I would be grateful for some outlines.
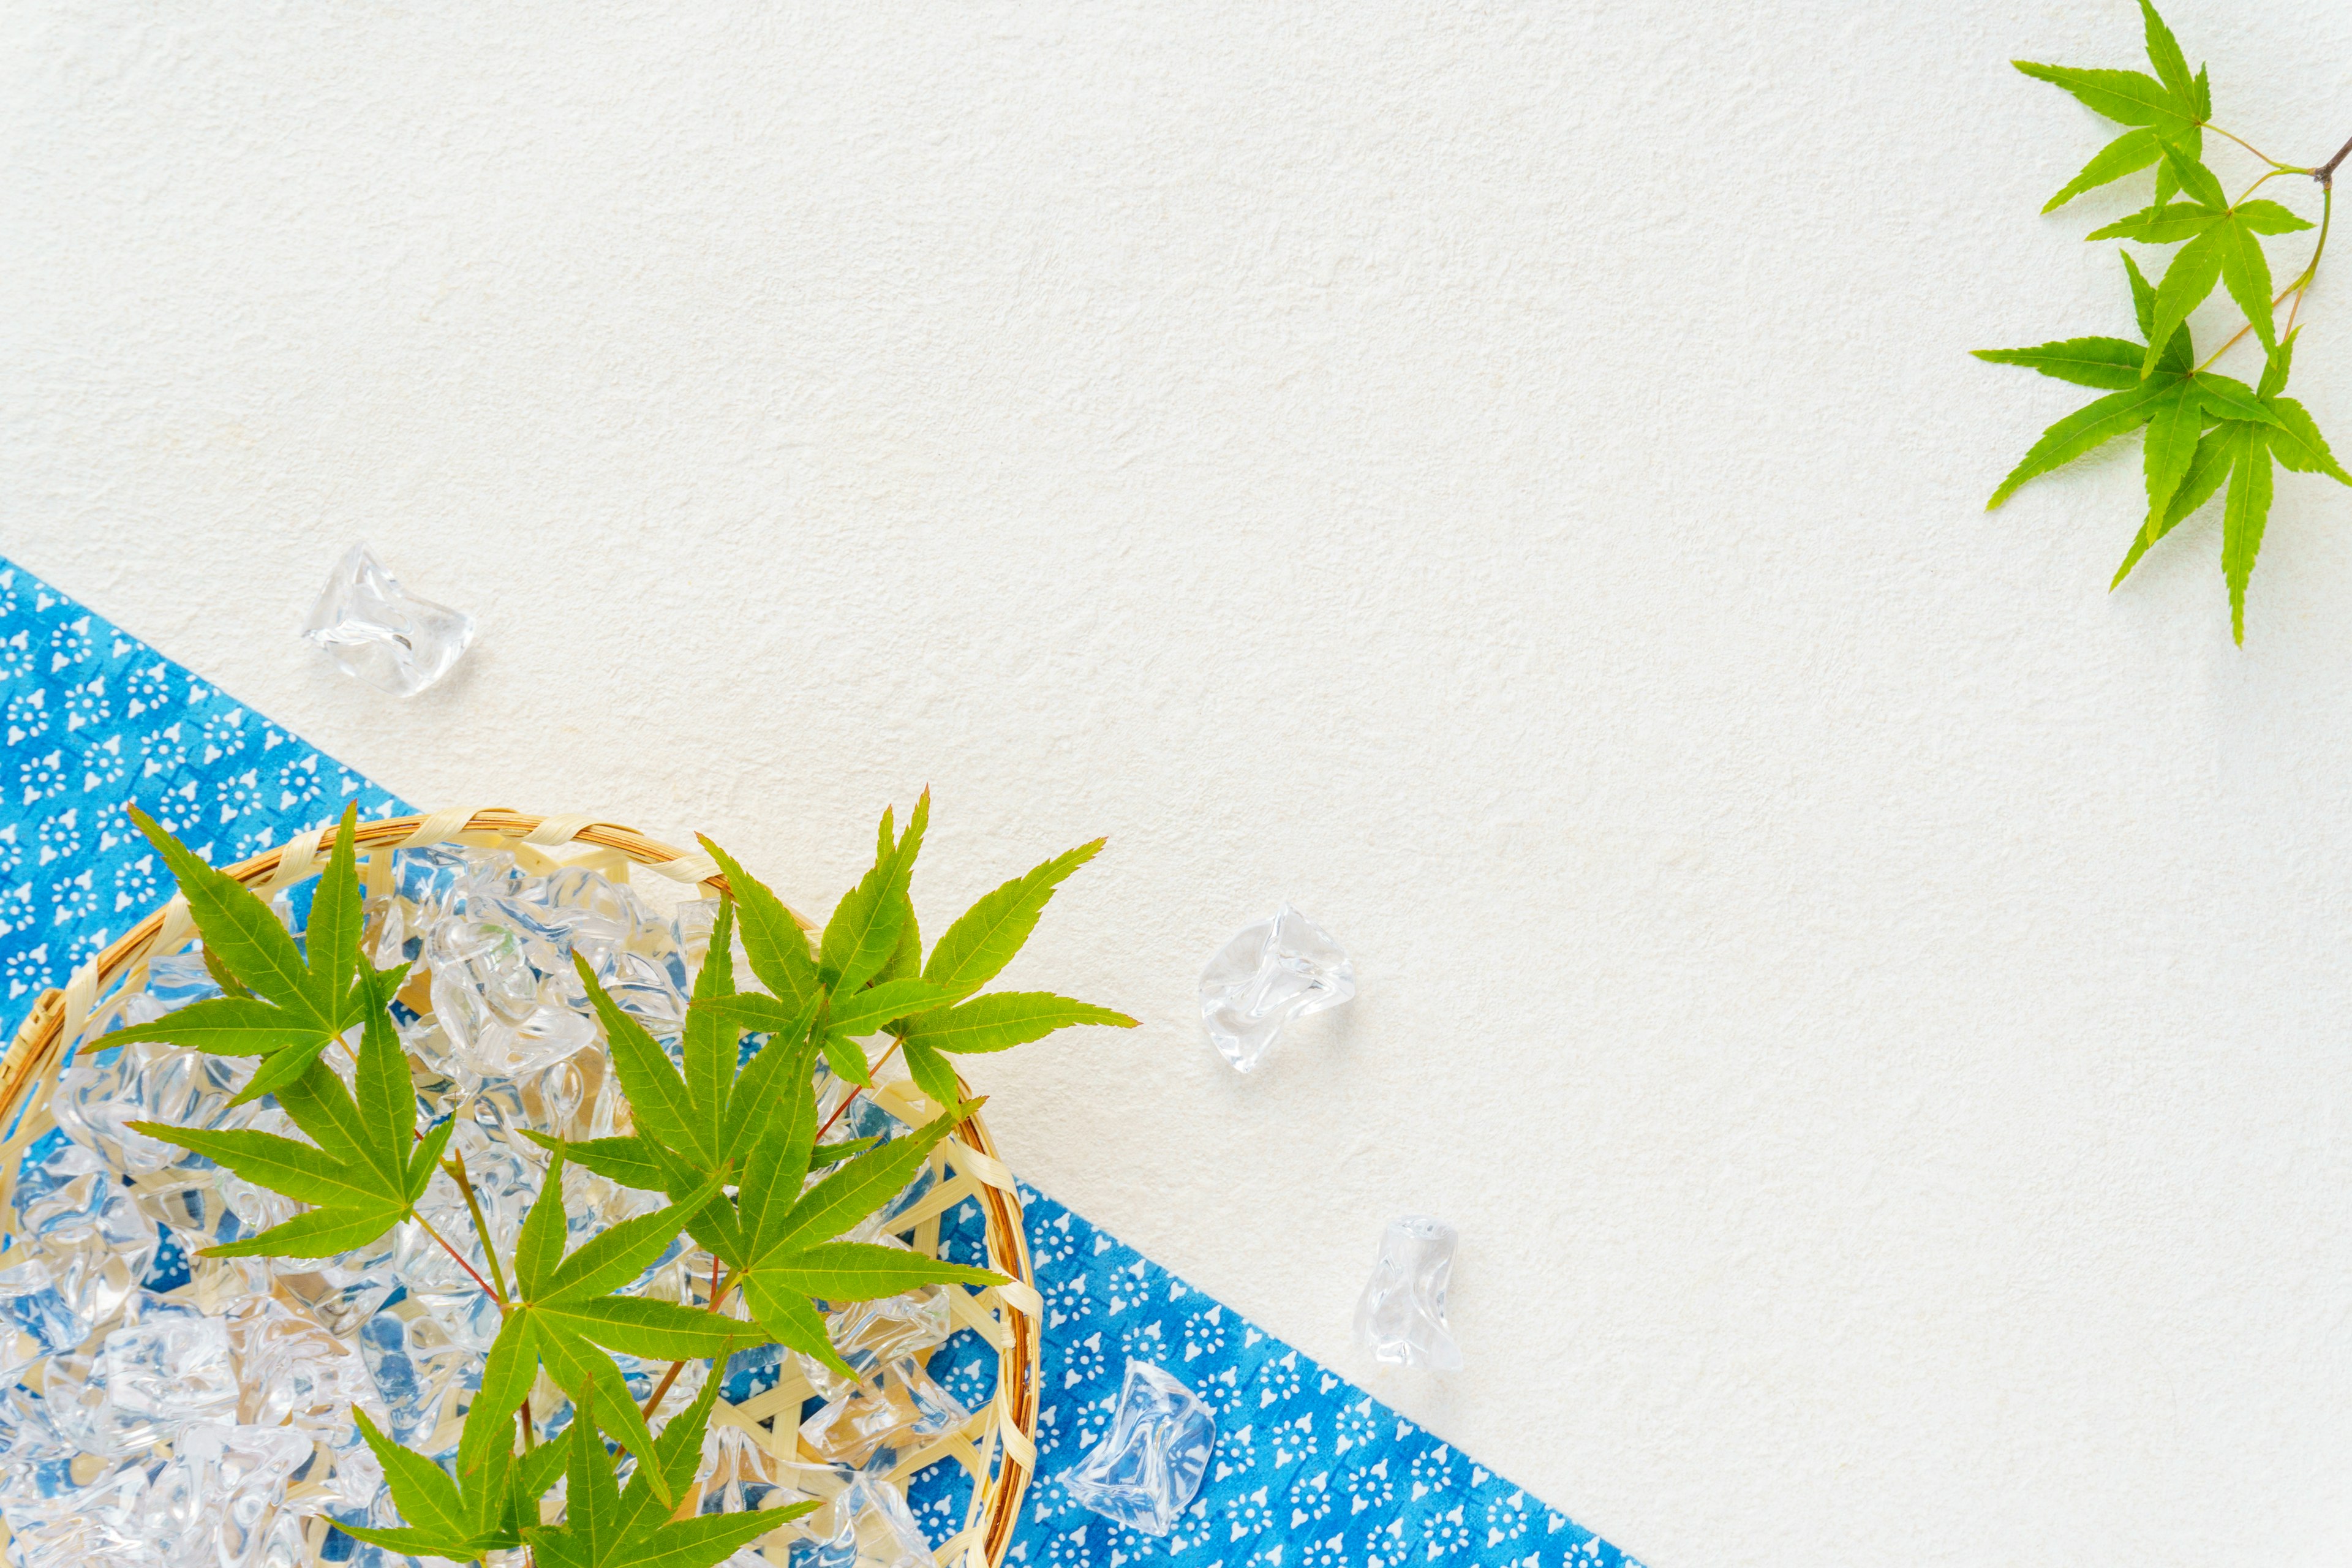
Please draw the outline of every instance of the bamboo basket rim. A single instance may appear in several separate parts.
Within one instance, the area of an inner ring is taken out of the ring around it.
[[[942,1458],[954,1458],[971,1475],[974,1491],[963,1528],[937,1549],[938,1562],[960,1568],[1002,1568],[1035,1465],[1043,1302],[1035,1288],[1017,1186],[977,1111],[933,1152],[934,1188],[908,1212],[920,1246],[935,1248],[938,1219],[969,1197],[979,1200],[986,1223],[988,1266],[1013,1282],[972,1292],[949,1286],[953,1327],[972,1329],[999,1352],[995,1395],[967,1425],[935,1440],[898,1463],[890,1478],[902,1481]],[[0,1236],[12,1226],[11,1199],[24,1152],[54,1124],[47,1105],[66,1056],[104,1001],[137,976],[148,959],[177,952],[197,935],[184,897],[177,892],[68,978],[38,997],[0,1062]],[[680,850],[608,817],[579,814],[541,816],[499,808],[462,808],[358,822],[352,836],[364,877],[379,867],[377,888],[387,886],[393,850],[453,843],[508,849],[527,866],[585,863],[625,871],[633,867],[724,895],[732,889],[707,852]],[[331,823],[228,868],[226,873],[266,898],[323,871],[340,828]],[[741,1406],[719,1401],[712,1419],[752,1431],[772,1415],[783,1426],[791,1378]],[[908,1082],[881,1087],[872,1097],[904,1120],[922,1117],[931,1103]],[[577,843],[604,853],[561,863],[547,852]],[[804,932],[816,929],[805,916],[789,910]],[[777,1408],[745,1415],[764,1401]]]

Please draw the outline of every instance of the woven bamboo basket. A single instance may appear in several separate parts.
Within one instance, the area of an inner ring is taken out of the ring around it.
[[[952,1458],[971,1476],[973,1490],[963,1527],[938,1548],[938,1561],[950,1568],[1001,1568],[1034,1465],[1042,1303],[1034,1286],[1018,1191],[977,1113],[932,1152],[933,1186],[891,1226],[921,1250],[937,1253],[941,1218],[967,1199],[977,1200],[984,1215],[988,1266],[1013,1282],[975,1292],[948,1286],[954,1326],[972,1330],[998,1352],[996,1394],[970,1422],[905,1458],[891,1474],[900,1483],[943,1458]],[[103,951],[63,987],[41,995],[0,1064],[0,1230],[14,1222],[13,1190],[26,1148],[54,1125],[47,1101],[74,1045],[108,1021],[109,1001],[142,980],[147,959],[181,952],[197,934],[184,899],[176,896]],[[726,880],[708,854],[678,850],[621,826],[586,816],[539,816],[500,809],[451,811],[359,823],[353,837],[362,880],[371,894],[390,889],[394,849],[448,844],[509,850],[528,872],[584,864],[624,881],[633,867],[677,883],[728,892]],[[740,1405],[719,1402],[712,1423],[735,1425],[780,1459],[798,1459],[798,1411],[814,1389],[787,1366],[779,1384]],[[328,826],[230,868],[229,875],[267,898],[321,871],[338,830]],[[883,1085],[874,1098],[904,1121],[929,1120],[937,1111],[909,1083]],[[314,1518],[309,1537],[314,1554],[329,1526]],[[454,1439],[457,1414],[445,1412],[442,1436]],[[299,1510],[307,1497],[298,1485],[285,1505]]]

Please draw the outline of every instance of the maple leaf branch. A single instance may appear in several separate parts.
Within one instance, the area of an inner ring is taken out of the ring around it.
[[[2334,173],[2348,155],[2352,155],[2352,138],[2348,140],[2328,162],[2312,172],[2314,178],[2324,187],[2331,187]]]
[[[483,1247],[495,1288],[492,1293],[503,1310],[509,1302],[504,1277],[487,1223],[465,1166],[461,1152],[457,1152],[443,1166],[465,1199],[476,1233]]]
[[[2200,129],[2213,132],[2236,143],[2257,158],[2277,170],[2294,172],[2286,165],[2263,153],[2244,139],[2210,121],[2201,122]]]
[[[2272,302],[2273,310],[2292,295],[2294,300],[2281,337],[2293,331],[2324,252],[2332,219],[2332,182],[2322,177],[2323,171],[2315,173],[2315,178],[2320,178],[2323,189],[2323,218],[2311,260],[2294,280],[2274,297]],[[2254,330],[2250,321],[2195,368],[2201,373]],[[2352,150],[2351,141],[2326,167],[2329,171]]]

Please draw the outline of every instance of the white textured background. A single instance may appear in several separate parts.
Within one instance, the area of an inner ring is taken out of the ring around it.
[[[2005,58],[2136,64],[2137,15],[2121,1],[1935,5],[807,6],[18,2],[0,11],[7,161],[0,207],[0,549],[414,800],[610,810],[651,827],[707,826],[817,908],[854,877],[880,804],[936,786],[926,923],[1055,849],[1111,834],[1011,978],[1126,1006],[1148,1026],[1041,1046],[977,1069],[1016,1166],[1093,1218],[1343,1370],[1350,1308],[1388,1214],[1424,1205],[1458,1224],[1462,1377],[1371,1379],[1383,1397],[1661,1568],[1746,1564],[2335,1564],[2352,1557],[2352,1054],[2346,1049],[2352,493],[2284,475],[2242,651],[2231,648],[2210,517],[2105,593],[2137,516],[2136,441],[1985,516],[1980,498],[2075,389],[1966,360],[1964,348],[2130,328],[2118,264],[2079,235],[2131,204],[2112,192],[2047,221],[2035,209],[2108,132]],[[2317,162],[2352,129],[2352,13],[2173,0],[2190,59],[2211,59],[2221,120],[2283,156]],[[1238,1081],[1200,1040],[1192,988],[1211,949],[1287,896],[1354,949],[1363,996]],[[474,610],[480,641],[451,685],[404,708],[342,681],[292,636],[330,563],[363,536],[417,589]],[[2352,446],[2352,297],[2331,279],[2312,298],[2297,390]]]

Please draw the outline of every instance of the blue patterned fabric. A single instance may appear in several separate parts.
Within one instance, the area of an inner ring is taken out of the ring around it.
[[[1036,1479],[1007,1561],[1031,1568],[1111,1568],[1163,1555],[1183,1568],[1404,1568],[1404,1564],[1528,1568],[1639,1568],[1630,1558],[1045,1196],[1024,1186],[1030,1243],[1046,1309]],[[122,811],[137,803],[218,865],[236,861],[336,816],[353,798],[368,818],[413,809],[6,561],[0,559],[0,720],[7,740],[0,792],[0,1016],[9,1037],[40,990],[58,984],[163,898],[165,879]],[[1075,1506],[1055,1481],[1107,1428],[1129,1357],[1157,1362],[1207,1402],[1218,1420],[1218,1443],[1200,1495],[1171,1536],[1153,1539]],[[931,1375],[972,1409],[993,1394],[994,1357],[967,1331],[933,1358]],[[959,1528],[970,1484],[957,1466],[943,1463],[915,1482],[908,1501],[936,1542]],[[961,1261],[982,1262],[982,1215],[970,1201],[942,1219],[943,1251]]]
[[[65,978],[163,900],[168,888],[157,857],[123,815],[126,805],[139,805],[215,864],[235,863],[335,816],[355,797],[364,817],[394,816],[409,809],[394,796],[293,737],[23,570],[0,558],[0,732],[6,740],[0,769],[0,991],[9,1038],[36,996]]]
[[[1039,1568],[1108,1568],[1163,1554],[1183,1568],[1402,1568],[1405,1564],[1512,1564],[1523,1568],[1639,1568],[1622,1552],[1402,1417],[1370,1395],[1038,1192],[1023,1187],[1034,1271],[1047,1306],[1037,1481],[1007,1560]],[[1171,1535],[1160,1540],[1119,1527],[1073,1504],[1055,1481],[1108,1427],[1129,1358],[1157,1362],[1209,1404],[1219,1424],[1216,1448],[1198,1499]]]

